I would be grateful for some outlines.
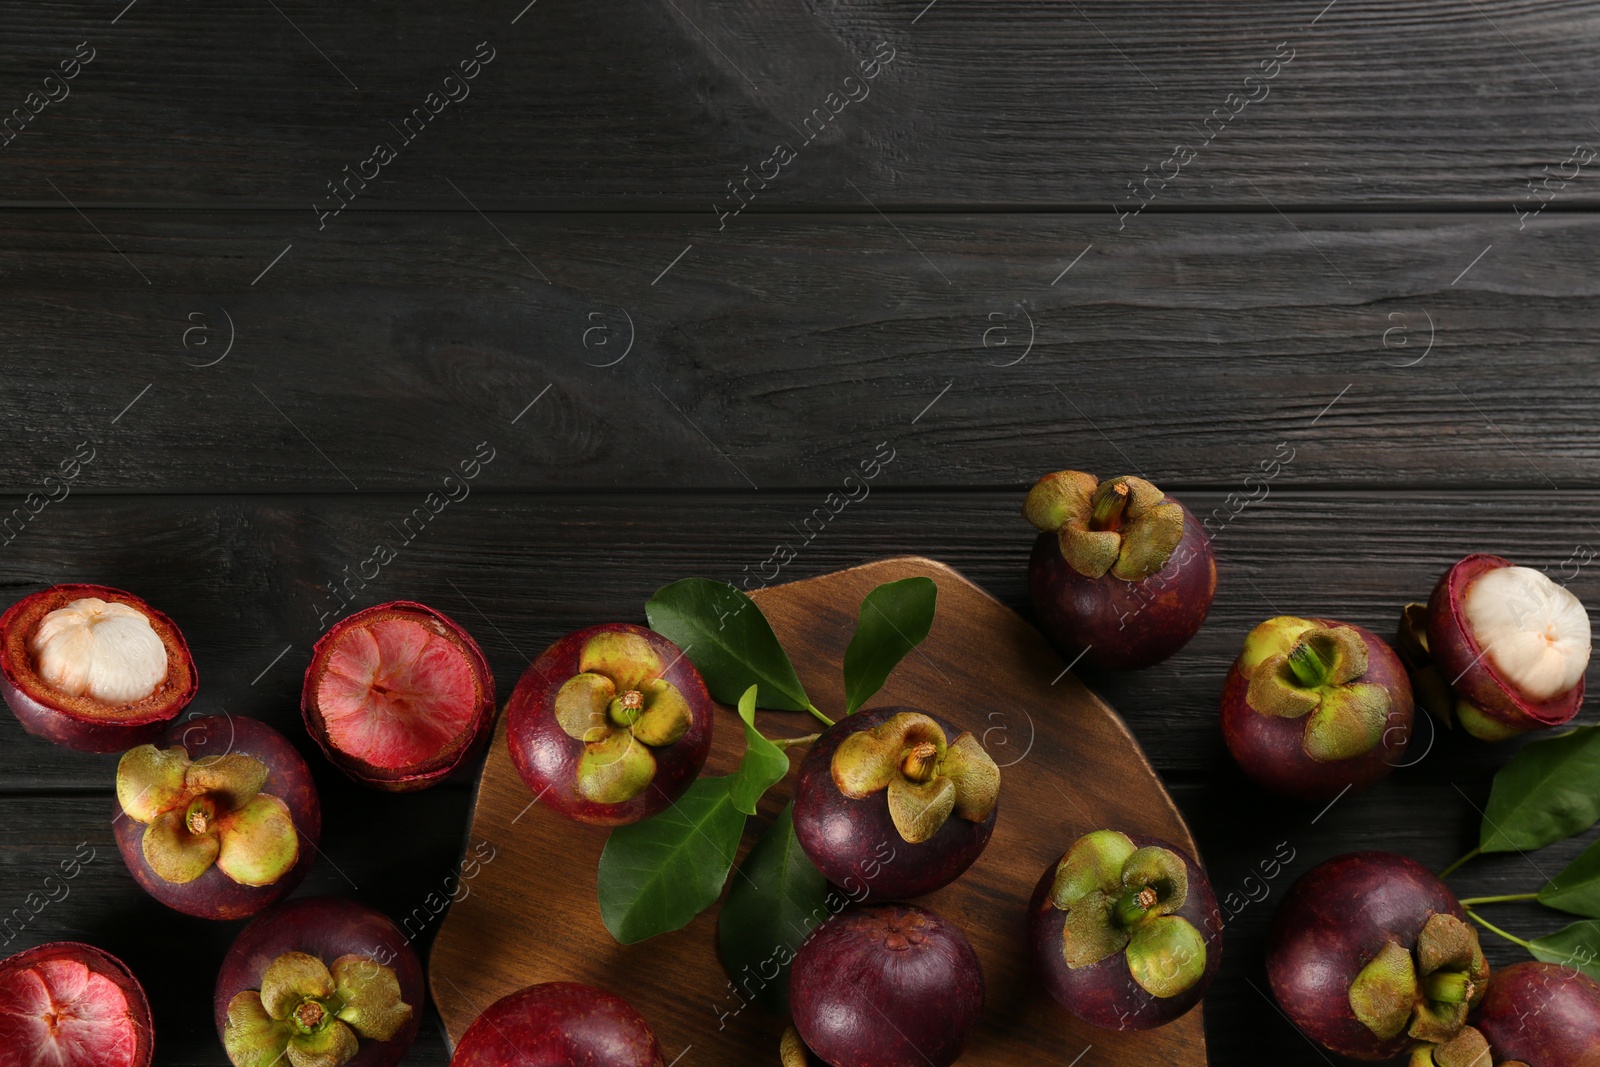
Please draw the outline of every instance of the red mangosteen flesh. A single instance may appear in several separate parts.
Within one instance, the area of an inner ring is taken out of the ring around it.
[[[1069,1012],[1092,1025],[1111,1030],[1142,1030],[1161,1026],[1185,1014],[1200,1001],[1220,965],[1222,918],[1205,873],[1179,848],[1158,839],[1103,829],[1082,836],[1039,880],[1028,909],[1029,938],[1037,971],[1049,992]]]
[[[1562,725],[1578,714],[1585,689],[1584,674],[1590,652],[1590,621],[1577,597],[1539,571],[1515,565],[1500,556],[1475,553],[1459,561],[1438,581],[1426,608],[1426,653],[1455,697],[1454,713],[1468,733],[1486,740],[1499,740],[1531,730]]]
[[[496,1001],[469,1026],[456,1047],[450,1067],[592,1067],[662,1067],[664,1062],[657,1039],[643,1017],[627,1002],[609,992],[576,983],[554,982],[529,986]]]
[[[957,1061],[980,1014],[984,998],[984,979],[977,956],[960,928],[932,911],[908,905],[883,904],[848,909],[825,922],[797,952],[790,979],[790,1001],[797,1034],[815,1055],[836,1067],[945,1067]]]
[[[1029,492],[1022,513],[1039,531],[1029,564],[1030,595],[1041,626],[1065,657],[1100,668],[1143,668],[1164,660],[1184,646],[1202,626],[1214,596],[1217,578],[1213,549],[1201,525],[1187,508],[1144,479],[1126,475],[1101,481],[1082,471],[1062,471],[1042,477]]]
[[[316,644],[303,686],[302,711],[307,728],[332,763],[356,780],[389,792],[422,789],[443,779],[473,753],[489,733],[495,706],[494,679],[482,651],[470,635],[450,618],[417,602],[395,601],[368,608],[336,623]]]
[[[1267,949],[1267,970],[1273,993],[1288,1018],[1310,1039],[1325,1049],[1360,1060],[1383,1060],[1401,1056],[1419,1042],[1446,1046],[1463,1032],[1469,1011],[1486,995],[1489,973],[1474,930],[1450,890],[1429,870],[1411,859],[1386,852],[1362,852],[1335,857],[1310,870],[1294,884],[1276,913]]]
[[[602,624],[569,634],[552,645],[524,673],[507,704],[509,748],[515,766],[537,800],[569,818],[596,825],[621,825],[661,812],[691,784],[704,765],[711,744],[714,706],[698,671],[677,646],[653,631],[631,624]]]
[[[1600,983],[1570,967],[1544,962],[1523,962],[1496,971],[1472,1021],[1487,1040],[1498,1066],[1515,1061],[1531,1067],[1600,1067]]]
[[[802,848],[826,879],[844,888],[856,901],[907,898],[927,894],[955,880],[977,860],[992,834],[998,812],[999,770],[973,733],[960,731],[951,723],[914,708],[888,706],[859,711],[824,731],[803,759],[794,793],[794,827]]]
[[[314,860],[321,827],[320,803],[307,765],[292,745],[278,732],[254,719],[224,715],[199,718],[173,724],[160,741],[128,750],[119,762],[117,776],[118,801],[113,824],[117,844],[130,873],[148,893],[171,908],[195,917],[226,920],[250,917],[279,901],[297,886]]]
[[[1324,802],[1350,788],[1362,789],[1386,775],[1405,752],[1413,732],[1414,714],[1412,690],[1404,664],[1387,644],[1362,626],[1329,620],[1283,616],[1263,622],[1251,631],[1225,682],[1221,700],[1221,721],[1226,744],[1239,766],[1258,783],[1282,796]]]
[[[149,1005],[141,985],[121,961],[93,946],[72,942],[55,942],[29,949],[0,962],[0,1067],[149,1067],[153,1057],[154,1033]]]
[[[135,595],[103,585],[58,585],[22,599],[0,616],[0,694],[28,732],[81,752],[118,752],[157,737],[194,697],[199,680],[188,648],[174,622]]]
[[[406,936],[382,913],[353,901],[323,896],[294,899],[256,917],[238,936],[224,960],[215,985],[213,1008],[218,1033],[234,1067],[391,1067],[401,1061],[417,1035],[425,998],[422,967]]]

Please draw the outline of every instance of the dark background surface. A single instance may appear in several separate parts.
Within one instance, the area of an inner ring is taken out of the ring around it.
[[[301,891],[350,894],[400,918],[442,887],[463,848],[470,779],[400,798],[351,786],[317,755],[299,723],[297,693],[328,591],[485,440],[496,458],[355,600],[420,599],[459,619],[487,649],[503,696],[544,645],[581,624],[641,617],[655,587],[691,573],[738,582],[787,543],[798,548],[781,581],[900,552],[936,556],[1026,612],[1024,488],[1052,468],[1144,473],[1202,514],[1236,510],[1248,475],[1292,448],[1294,460],[1218,533],[1220,588],[1208,627],[1172,661],[1136,675],[1085,676],[1126,718],[1194,829],[1219,895],[1259,896],[1229,924],[1224,967],[1205,1004],[1214,1063],[1319,1062],[1266,998],[1261,953],[1272,910],[1294,876],[1344,850],[1384,846],[1440,868],[1472,846],[1491,775],[1510,749],[1420,732],[1412,766],[1324,811],[1268,799],[1233,769],[1215,724],[1215,694],[1246,630],[1277,612],[1338,617],[1381,631],[1460,554],[1491,550],[1562,576],[1586,603],[1600,598],[1596,567],[1563,563],[1600,545],[1600,430],[1594,393],[1600,184],[1574,150],[1600,140],[1593,5],[1508,3],[1082,3],[812,0],[311,5],[280,0],[221,10],[189,2],[7,4],[0,45],[0,113],[18,107],[85,41],[95,58],[0,151],[0,478],[13,508],[85,440],[96,454],[68,497],[0,535],[0,581],[6,602],[60,580],[130,588],[177,619],[203,678],[194,710],[261,716],[304,750],[324,791],[324,856]],[[97,858],[3,950],[66,938],[92,940],[127,960],[152,994],[162,1064],[223,1064],[210,1021],[210,982],[238,926],[185,919],[142,895],[122,867],[109,830],[114,760],[56,749],[0,717],[0,911],[12,912],[84,841]],[[1463,896],[1530,890],[1576,855],[1593,834],[1533,854],[1481,860],[1453,879]],[[883,441],[896,455],[869,493],[804,544],[796,528]],[[410,144],[392,130],[482,41],[495,58]],[[895,57],[809,144],[796,129],[882,42]],[[338,217],[327,185],[382,141],[398,154]],[[757,170],[783,141],[796,155],[738,217],[727,183]],[[1525,937],[1564,926],[1557,914],[1513,905],[1496,914]],[[444,1064],[444,1040],[431,1016],[408,1064]],[[1258,868],[1287,847],[1296,858],[1270,882]],[[1292,51],[1269,81],[1242,80]],[[1521,951],[1490,943],[1497,965]]]

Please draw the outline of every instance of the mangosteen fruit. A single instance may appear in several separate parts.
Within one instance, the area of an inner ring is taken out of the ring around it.
[[[134,879],[157,900],[187,915],[220,920],[246,918],[279,901],[297,886],[313,862],[321,826],[320,802],[308,768],[295,748],[278,732],[254,719],[223,715],[175,723],[158,744],[145,744],[126,751],[119,762],[116,775],[117,803],[113,826],[119,850]]]
[[[0,1067],[149,1067],[153,1060],[154,1030],[149,1004],[140,983],[122,962],[95,946],[72,942],[55,942],[37,946],[0,961]]]
[[[213,1003],[215,1025],[231,1063],[240,1067],[392,1067],[401,1061],[417,1035],[424,999],[422,968],[408,940],[384,914],[354,901],[325,897],[308,897],[288,901],[260,915],[244,928],[229,950],[217,978]]]
[[[1467,732],[1484,740],[1501,740],[1531,730],[1562,725],[1572,719],[1581,707],[1591,646],[1590,623],[1584,607],[1570,591],[1536,569],[1518,566],[1499,556],[1475,553],[1454,564],[1437,583],[1424,612],[1410,605],[1401,619],[1419,669],[1432,665],[1453,696],[1453,714]],[[1425,619],[1425,635],[1417,624]]]
[[[155,739],[194,697],[199,681],[190,652],[178,628],[170,619],[133,594],[100,585],[73,584],[55,586],[24,598],[0,616],[0,694],[26,731],[64,746],[87,752],[117,752]]]
[[[1028,907],[1028,934],[1036,969],[1051,995],[1073,1015],[1098,1027],[1114,1030],[1142,1030],[1161,1026],[1185,1014],[1202,998],[1220,963],[1222,919],[1205,873],[1179,848],[1163,840],[1102,829],[1083,835],[1040,878]]]
[[[1496,970],[1472,1020],[1486,1040],[1499,1066],[1515,1061],[1531,1067],[1600,1067],[1600,983],[1572,967],[1547,962],[1525,962]]]
[[[1028,492],[1023,515],[1038,531],[1029,566],[1030,597],[1042,628],[1067,659],[1105,669],[1143,668],[1162,661],[1184,646],[1200,630],[1214,597],[1217,575],[1213,549],[1200,523],[1187,508],[1144,479],[1129,475],[1100,480],[1084,472],[1067,470],[1043,476]]]
[[[608,992],[578,983],[552,982],[530,986],[501,998],[484,1011],[465,1031],[450,1062],[452,1067],[519,1067],[524,1064],[554,1067],[662,1067],[664,1062],[657,1039],[643,1017],[627,1002]]]
[[[694,664],[669,639],[633,624],[605,624],[580,630],[558,640],[526,670],[508,701],[508,741],[514,765],[539,802],[574,820],[603,826],[631,823],[662,811],[691,784],[706,762],[712,735],[714,705]]]
[[[958,1059],[982,1011],[985,981],[976,955],[961,929],[934,912],[911,905],[885,904],[850,908],[829,919],[800,947],[793,964],[789,992],[795,1030],[805,1046],[832,1067],[947,1067]]]
[[[495,706],[494,679],[482,650],[469,634],[450,618],[418,602],[395,601],[368,608],[336,623],[316,644],[302,691],[302,711],[308,731],[331,761],[353,779],[389,792],[422,789],[443,779],[472,754],[489,733]]]
[[[957,879],[977,859],[991,836],[997,816],[1000,772],[975,735],[915,708],[888,706],[862,710],[825,729],[802,762],[794,793],[793,827],[804,852],[828,880],[846,889],[856,901],[909,898],[929,893]]]
[[[1388,644],[1361,626],[1330,620],[1279,616],[1252,629],[1226,679],[1221,698],[1221,720],[1225,742],[1239,766],[1259,784],[1284,796],[1324,802],[1351,787],[1362,789],[1386,775],[1403,754],[1411,739],[1414,715],[1412,690],[1404,665]]]
[[[1392,853],[1371,851],[1337,856],[1308,871],[1293,885],[1275,914],[1267,950],[1267,972],[1274,996],[1286,1015],[1310,1040],[1329,1051],[1365,1061],[1397,1058],[1418,1043],[1446,1047],[1464,1030],[1470,1010],[1485,996],[1490,972],[1476,933],[1453,894],[1432,872],[1413,860]]]

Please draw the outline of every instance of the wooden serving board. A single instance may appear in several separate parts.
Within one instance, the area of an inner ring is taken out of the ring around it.
[[[929,638],[904,660],[871,704],[918,704],[981,736],[1002,770],[1001,810],[993,838],[976,864],[956,883],[919,901],[960,925],[978,952],[988,986],[983,1018],[960,1062],[968,1067],[1147,1067],[1158,1064],[1198,1067],[1207,1063],[1200,1007],[1159,1031],[1123,1034],[1095,1029],[1065,1013],[1034,981],[1024,942],[1024,909],[1038,878],[1079,834],[1109,827],[1156,836],[1195,850],[1188,829],[1131,734],[1115,712],[1076,680],[1038,631],[951,568],[924,558],[902,556],[755,593],[814,703],[824,710],[843,708],[842,660],[864,595],[881,583],[924,574],[939,585],[938,611]],[[685,1067],[749,1067],[776,1063],[783,1022],[753,1004],[719,1024],[735,1006],[715,950],[715,906],[682,930],[630,946],[616,945],[601,923],[596,900],[596,867],[607,831],[575,824],[537,804],[511,764],[501,722],[479,786],[467,848],[481,863],[461,886],[430,953],[430,988],[453,1045],[481,1011],[504,994],[533,983],[568,979],[610,989],[631,1002],[654,1027],[667,1060]],[[707,773],[727,774],[736,764],[744,743],[735,712],[724,707],[718,721]],[[758,721],[769,736],[809,734],[815,721],[802,713],[762,712]],[[744,839],[745,850],[788,799],[793,774],[766,796]]]

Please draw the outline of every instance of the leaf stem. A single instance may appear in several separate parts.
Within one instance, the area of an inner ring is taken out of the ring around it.
[[[836,723],[828,717],[814,705],[807,702],[807,709],[811,714],[826,726],[832,727]]]
[[[1446,879],[1460,867],[1469,861],[1477,857],[1481,854],[1481,848],[1475,848],[1445,868],[1439,875],[1441,880]]]
[[[1470,907],[1475,905],[1536,900],[1539,895],[1537,891],[1524,893],[1470,898],[1464,898],[1459,901],[1463,907]]]
[[[772,739],[772,744],[781,749],[786,750],[791,747],[813,743],[821,737],[820,733],[816,733],[801,737],[782,739]]]
[[[1471,909],[1467,909],[1467,915],[1476,923],[1508,941],[1518,945],[1531,952],[1533,951],[1533,946],[1526,940],[1517,937],[1497,927],[1485,920]]]

